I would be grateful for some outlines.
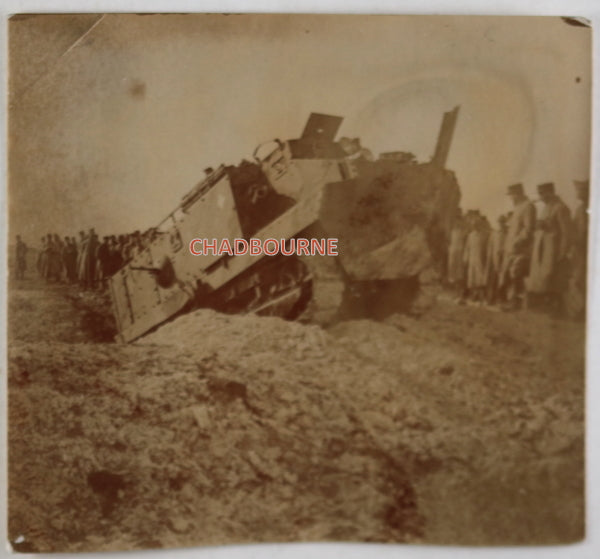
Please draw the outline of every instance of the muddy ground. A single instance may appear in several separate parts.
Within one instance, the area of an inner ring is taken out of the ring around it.
[[[452,304],[442,296],[419,315],[392,315],[382,321],[348,320],[328,329],[257,316],[227,316],[204,310],[184,316],[134,344],[115,344],[105,298],[67,286],[49,285],[30,279],[9,287],[9,537],[21,551],[89,551],[267,541],[358,541],[471,544],[546,544],[575,541],[583,537],[583,469],[584,329],[581,323],[553,319],[534,312],[503,313]]]

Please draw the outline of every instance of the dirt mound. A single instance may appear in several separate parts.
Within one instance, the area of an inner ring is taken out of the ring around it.
[[[168,325],[140,343],[127,346],[96,344],[21,344],[13,349],[10,375],[12,464],[20,466],[11,476],[11,508],[28,512],[10,515],[10,536],[22,536],[40,551],[140,548],[248,541],[331,540],[414,541],[423,531],[414,488],[401,462],[377,442],[352,403],[324,378],[346,367],[364,368],[361,359],[344,358],[327,346],[328,335],[320,329],[268,318],[223,316],[211,311],[200,311]],[[35,456],[29,456],[28,448],[37,448]],[[18,444],[26,433],[27,445]],[[104,485],[98,480],[118,480]]]
[[[13,290],[9,356],[9,537],[40,551],[76,551],[163,547],[257,541],[320,540],[491,544],[563,542],[581,537],[583,505],[583,359],[581,326],[527,313],[509,315],[439,303],[420,316],[392,315],[383,322],[356,320],[342,322],[328,330],[270,317],[224,315],[205,309],[181,317],[134,344],[92,343],[79,326],[83,308],[57,290],[40,290],[40,304],[21,308],[28,296]],[[60,329],[50,327],[57,311],[63,312]],[[59,332],[69,343],[56,340]]]

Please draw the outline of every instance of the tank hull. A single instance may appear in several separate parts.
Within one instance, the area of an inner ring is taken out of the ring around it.
[[[338,319],[342,306],[355,306],[361,297],[368,301],[374,286],[388,291],[392,285],[409,285],[424,272],[440,266],[439,246],[444,245],[451,226],[448,216],[455,213],[460,196],[454,175],[433,162],[418,164],[408,157],[383,157],[374,162],[365,149],[354,149],[359,140],[334,142],[341,118],[312,114],[300,139],[271,143],[265,155],[233,167],[222,166],[212,172],[183,198],[182,202],[155,230],[153,237],[110,280],[110,291],[121,342],[133,341],[183,312],[204,306],[225,312],[252,312],[313,321],[326,324]],[[192,254],[189,242],[195,239],[259,239],[337,238],[339,256],[270,256],[263,254]]]

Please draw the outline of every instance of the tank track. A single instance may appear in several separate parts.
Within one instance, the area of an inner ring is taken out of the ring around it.
[[[345,300],[346,286],[346,278],[337,258],[333,256],[313,255],[315,256],[302,256],[298,257],[306,268],[307,272],[306,293],[302,299],[305,307],[298,317],[299,321],[315,323],[326,326],[340,319]]]

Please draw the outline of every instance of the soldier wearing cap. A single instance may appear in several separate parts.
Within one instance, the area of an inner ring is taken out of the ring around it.
[[[469,232],[465,240],[464,255],[464,263],[466,270],[466,282],[467,294],[471,300],[479,303],[483,303],[485,291],[485,256],[487,237],[486,222],[484,218],[478,210],[470,210],[467,214],[467,218],[469,225]]]
[[[493,304],[497,302],[500,297],[499,282],[499,277],[502,266],[504,255],[504,248],[507,230],[506,224],[508,219],[504,214],[498,217],[498,228],[491,231],[487,243],[485,276],[486,278],[486,298],[488,303]]]
[[[20,235],[16,235],[16,279],[25,279],[27,246],[21,239]]]
[[[528,274],[533,236],[536,219],[536,210],[534,205],[525,194],[522,183],[518,183],[508,186],[507,193],[513,201],[513,210],[508,221],[504,251],[504,257],[500,274],[499,287],[506,290],[508,305],[507,309],[517,309],[525,293],[524,281]]]
[[[537,189],[544,206],[539,220],[534,243],[530,275],[527,281],[527,288],[528,292],[544,295],[547,304],[552,311],[559,312],[563,310],[563,297],[566,290],[570,267],[568,260],[572,236],[572,227],[570,210],[557,194],[553,183],[549,182],[538,185]]]

